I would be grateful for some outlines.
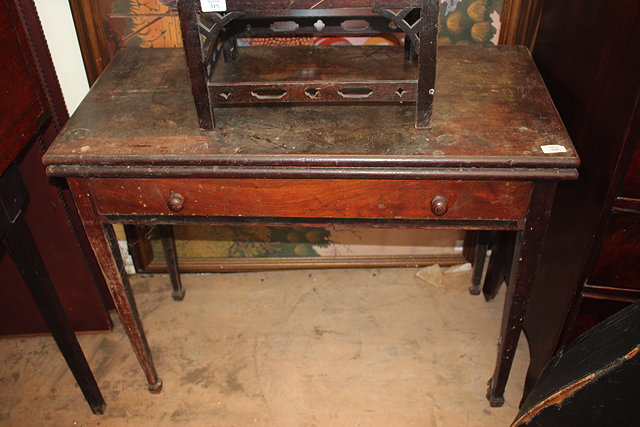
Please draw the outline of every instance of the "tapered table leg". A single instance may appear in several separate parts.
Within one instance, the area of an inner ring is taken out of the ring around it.
[[[502,284],[506,282],[508,286],[508,282],[511,271],[511,265],[513,257],[516,233],[509,231],[496,231],[490,246],[492,251],[484,281],[482,292],[486,301],[491,301],[496,297]]]
[[[102,218],[96,213],[86,181],[80,178],[68,178],[68,182],[85,229],[89,241],[99,263],[123,326],[147,379],[149,392],[160,392],[162,388],[162,382],[158,377],[152,357],[137,309],[129,281],[124,269],[115,234],[111,225],[104,222]]]
[[[8,229],[3,237],[4,245],[20,271],[43,318],[54,338],[86,400],[94,414],[103,414],[106,406],[105,402],[80,346],[73,331],[36,247],[27,224],[21,214],[12,226]]]
[[[493,377],[490,381],[487,396],[491,406],[498,407],[504,404],[504,392],[521,332],[529,297],[534,280],[535,273],[545,237],[547,231],[556,184],[552,182],[536,182],[533,186],[529,207],[524,227],[517,235],[510,276],[508,289],[504,307],[496,366]]]
[[[482,290],[482,277],[486,261],[486,255],[491,239],[492,232],[488,231],[476,231],[477,234],[474,251],[473,262],[472,285],[469,289],[470,295],[479,295]]]
[[[173,290],[172,292],[172,296],[175,301],[180,301],[184,299],[185,291],[182,285],[180,274],[174,235],[172,226],[168,225],[160,225],[159,228],[160,235],[166,262]]]

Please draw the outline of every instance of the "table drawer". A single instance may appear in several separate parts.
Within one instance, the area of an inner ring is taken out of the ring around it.
[[[423,219],[429,218],[466,219],[496,219],[515,220],[525,218],[532,185],[528,182],[488,181],[385,180],[345,179],[242,179],[194,178],[165,179],[155,178],[143,179],[91,178],[90,186],[98,212],[105,214],[242,216],[257,217]]]

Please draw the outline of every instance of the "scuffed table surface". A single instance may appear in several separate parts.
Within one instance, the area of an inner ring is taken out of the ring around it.
[[[125,49],[119,52],[109,66],[110,72],[99,79],[88,96],[44,157],[45,165],[72,165],[76,167],[105,165],[238,166],[300,166],[421,167],[556,168],[559,174],[574,178],[578,158],[528,52],[521,47],[443,47],[439,49],[437,85],[432,130],[416,130],[412,125],[415,112],[413,105],[325,105],[228,107],[216,109],[217,127],[214,131],[199,130],[182,49]],[[566,153],[544,154],[540,147],[546,145],[565,146]],[[49,174],[58,174],[55,167],[49,169]]]

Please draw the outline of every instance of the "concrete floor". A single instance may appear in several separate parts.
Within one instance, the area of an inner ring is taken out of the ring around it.
[[[503,408],[490,408],[485,397],[486,383],[493,370],[503,294],[490,304],[461,290],[454,293],[430,285],[416,277],[417,269],[363,269],[271,272],[184,276],[187,297],[181,303],[171,300],[167,276],[133,277],[132,283],[159,374],[165,383],[161,395],[147,393],[144,378],[118,320],[113,333],[84,335],[78,337],[108,404],[105,415],[92,415],[51,337],[0,339],[0,424],[4,426],[48,425],[57,426],[151,426],[168,425],[195,426],[508,426],[516,414],[529,355],[524,338],[516,357]],[[451,289],[463,289],[470,278],[468,273],[445,276],[445,281],[464,281],[463,286],[453,284]]]

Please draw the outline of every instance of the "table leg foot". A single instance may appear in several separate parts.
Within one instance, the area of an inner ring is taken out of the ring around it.
[[[172,296],[173,300],[177,301],[181,301],[183,300],[185,295],[185,290],[183,289],[179,289],[181,290],[176,290],[172,291]]]
[[[172,297],[175,301],[179,301],[183,300],[185,293],[181,280],[173,230],[172,226],[168,225],[160,225],[158,228],[161,236],[161,240],[169,274],[173,290],[172,293]]]
[[[497,394],[493,386],[494,382],[492,377],[488,382],[487,386],[488,386],[487,390],[486,397],[489,402],[491,407],[502,407],[505,402],[503,393]]]
[[[103,414],[106,404],[78,341],[39,252],[22,209],[27,197],[26,190],[16,166],[12,164],[0,178],[0,237],[0,247],[4,247],[15,263],[42,317],[49,329],[89,406],[94,414]]]
[[[105,411],[106,407],[106,403],[101,403],[103,404],[94,405],[90,405],[91,410],[93,414],[98,415],[103,415]]]
[[[489,401],[491,407],[498,408],[503,406],[505,402],[505,400],[503,396],[492,396],[489,394],[487,394],[487,398]]]
[[[158,379],[156,383],[152,384],[148,384],[148,391],[153,394],[157,394],[161,392],[162,390],[163,384],[161,379]]]

